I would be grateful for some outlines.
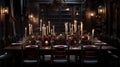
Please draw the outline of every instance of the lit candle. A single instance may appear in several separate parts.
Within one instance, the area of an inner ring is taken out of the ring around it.
[[[83,34],[83,23],[81,21],[81,37]]]
[[[80,33],[80,25],[78,25],[78,33]]]
[[[46,36],[46,29],[45,24],[43,24],[42,31],[42,36]]]
[[[92,29],[92,41],[94,37],[94,31],[96,30]]]
[[[69,31],[71,34],[71,23],[69,23]]]
[[[68,34],[68,23],[66,21],[65,26],[65,34]]]
[[[91,37],[90,38],[90,33],[89,34],[88,32],[87,37],[89,41]]]
[[[49,34],[51,32],[50,27],[50,21],[48,21],[48,22]]]
[[[77,20],[74,20],[74,32],[77,32]]]
[[[31,34],[33,34],[33,25],[31,23]]]
[[[42,19],[40,19],[40,31],[42,31]]]
[[[29,35],[33,34],[32,33],[32,26],[33,25],[29,24]]]
[[[27,37],[27,27],[25,27],[25,37]]]
[[[55,26],[53,24],[53,34],[55,34]]]
[[[48,35],[49,34],[49,30],[48,26],[46,26],[47,34]]]
[[[73,27],[74,29],[74,25],[72,24],[71,34],[73,34],[73,29],[74,31]]]
[[[29,25],[29,36],[30,34],[30,23]]]

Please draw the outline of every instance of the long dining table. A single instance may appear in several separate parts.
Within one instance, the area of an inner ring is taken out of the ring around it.
[[[58,47],[62,48],[60,47],[65,48],[66,48],[66,49],[68,52],[69,57],[71,55],[75,55],[76,59],[77,62],[77,56],[80,56],[81,52],[83,49],[82,48],[83,46],[86,47],[94,47],[98,49],[99,46],[100,48],[100,50],[103,51],[108,51],[117,50],[117,48],[110,45],[101,41],[98,40],[94,42],[93,45],[82,45],[83,44],[75,46],[65,45],[59,45],[45,46],[41,46],[37,47],[39,48],[39,53],[41,57],[42,55],[42,59],[44,59],[44,55],[52,55],[52,50],[53,52],[54,48]],[[4,50],[7,52],[11,52],[9,53],[13,54],[14,57],[18,59],[16,56],[22,56],[22,51],[24,48],[22,43],[12,43],[12,44],[4,48]],[[37,45],[32,45],[32,47],[35,46],[39,46]]]
[[[45,46],[41,46],[40,45],[39,50],[45,51],[49,51],[56,47],[66,47],[71,51],[78,51],[82,50],[81,48],[82,46],[89,47],[87,46],[91,47],[92,46],[99,47],[100,45],[102,51],[103,50],[113,50],[117,49],[117,48],[106,43],[99,40],[94,40],[92,45],[81,45],[83,44],[73,46],[69,45],[53,45]],[[12,43],[12,44],[4,48],[4,50],[9,51],[13,51],[18,50],[18,51],[23,49],[23,43]],[[37,46],[39,46],[38,44]],[[34,46],[34,45],[33,44],[33,46]],[[36,45],[35,44],[35,46],[36,46]]]

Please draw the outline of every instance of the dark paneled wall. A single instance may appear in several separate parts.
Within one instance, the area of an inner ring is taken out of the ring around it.
[[[95,0],[97,1],[89,0],[85,0],[87,1],[86,4],[87,2],[89,3],[85,5],[89,6],[87,7],[95,10],[98,8],[96,8],[99,4],[103,4],[104,3],[106,7],[106,13],[107,11],[106,16],[106,18],[105,23],[106,21],[105,25],[106,23],[106,29],[105,31],[108,35],[113,36],[115,35],[116,37],[120,38],[120,33],[119,35],[120,31],[120,0]],[[25,6],[29,3],[33,3],[37,4],[42,3],[50,3],[54,0],[22,0],[24,1],[23,8],[23,14],[21,14],[22,10],[21,12],[21,0],[13,0],[14,2],[14,12],[15,20],[16,28],[16,32],[18,36],[23,36],[24,34],[24,27],[25,27],[27,22],[25,21],[28,21],[24,19],[27,17],[26,15],[27,9],[28,7],[32,7],[33,6],[34,8],[34,5],[29,6]],[[4,6],[8,6],[10,10],[10,0],[1,0],[0,3],[0,7],[1,5]],[[2,39],[4,30],[3,28],[4,28],[3,24],[3,20],[2,22],[0,18],[0,36]],[[75,4],[82,3],[80,2],[84,0],[66,0],[68,4],[69,3],[72,3],[70,4],[75,3],[73,4],[77,3]],[[12,33],[9,33],[12,31],[10,27],[12,27],[13,26],[9,26],[9,27],[6,28],[8,28],[7,32],[12,35]],[[25,15],[26,17],[24,17]]]
[[[120,39],[120,0],[116,3],[117,5],[117,19],[116,17],[117,21],[117,34]]]

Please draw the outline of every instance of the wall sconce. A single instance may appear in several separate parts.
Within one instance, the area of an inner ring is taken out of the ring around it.
[[[100,17],[98,17],[102,23],[103,22],[105,21],[105,15],[106,11],[105,13],[105,7],[104,7],[100,5],[98,7],[98,16]]]
[[[98,13],[103,13],[103,9],[98,9]]]
[[[91,18],[92,17],[96,14],[92,12],[90,14]]]
[[[28,17],[30,21],[30,23],[34,24],[32,23],[37,24],[38,22],[38,18],[36,17],[34,16],[36,15],[30,14],[29,13]]]
[[[0,21],[4,21],[5,17],[5,15],[9,13],[9,9],[6,7],[1,7],[0,10]]]
[[[8,14],[9,12],[8,8],[6,7],[1,9],[1,14]]]
[[[27,16],[29,17],[27,18],[32,19],[33,18],[33,14],[31,14]]]
[[[34,18],[33,14],[29,14],[28,16],[30,23],[33,23],[33,18]]]
[[[93,11],[87,11],[86,13],[86,17],[89,21],[92,17],[95,17],[96,13]]]
[[[100,5],[98,8],[98,13],[100,14],[104,13],[104,10],[102,6]]]

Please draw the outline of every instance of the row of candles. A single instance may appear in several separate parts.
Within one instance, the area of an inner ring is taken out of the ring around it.
[[[76,19],[74,22],[74,24],[73,24],[66,22],[64,24],[65,28],[65,32],[66,36],[68,33],[72,34],[78,32],[82,35],[81,36],[83,35],[83,22],[80,22],[80,25],[78,25]],[[50,21],[48,21],[48,25],[45,25],[42,20],[41,18],[40,20],[40,31],[42,34],[42,36],[45,36],[49,34],[49,33],[53,35],[55,34],[55,26],[53,25],[51,25]],[[33,34],[33,28],[32,24],[29,24],[29,35]],[[92,40],[94,38],[94,34],[95,30],[93,28],[92,30]],[[27,27],[25,27],[25,37],[27,37]],[[51,29],[51,27],[52,27],[52,28]]]
[[[41,32],[42,36],[45,36],[49,34],[51,34],[54,35],[55,34],[55,26],[53,25],[51,26],[50,21],[48,21],[48,25],[45,24],[42,22],[42,20],[40,20],[40,32]],[[33,25],[32,24],[29,24],[29,26],[28,26],[28,31],[29,31],[28,33],[29,33],[29,35],[32,35],[33,34]],[[25,27],[25,37],[27,37],[27,27]],[[51,28],[52,27],[52,28]]]
[[[83,22],[81,20],[80,25],[78,25],[77,20],[74,20],[74,24],[69,23],[69,25],[67,21],[65,24],[65,34],[69,34],[67,33],[70,32],[70,34],[72,34],[78,32],[82,35],[80,36],[83,36]],[[91,39],[95,39],[94,38],[95,29],[92,29],[92,32]],[[69,31],[68,31],[68,30],[69,30]]]
[[[70,32],[70,34],[77,33],[75,32],[80,32],[81,35],[83,35],[83,24],[84,23],[80,22],[80,25],[78,25],[76,20],[75,19],[74,24],[69,23],[69,25],[67,21],[65,24],[65,34],[69,34],[67,33]]]

